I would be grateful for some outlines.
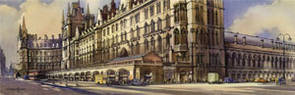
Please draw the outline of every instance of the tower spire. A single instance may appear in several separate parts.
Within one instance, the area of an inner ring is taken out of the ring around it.
[[[64,16],[64,9],[62,12],[62,23],[64,24],[65,21]]]
[[[22,27],[22,29],[26,29],[25,18],[25,16],[23,16]]]

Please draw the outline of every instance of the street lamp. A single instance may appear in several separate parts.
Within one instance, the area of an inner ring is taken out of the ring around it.
[[[195,65],[194,67],[194,45],[195,45],[192,41],[191,44],[191,81],[194,82],[194,73],[195,75],[194,69]]]
[[[286,37],[288,41],[291,41],[292,40],[291,36],[287,33],[280,33],[277,38],[278,42],[279,41],[281,37],[283,40],[283,70],[284,68],[283,73],[283,78],[286,79],[286,62],[285,58],[286,54],[285,51],[286,53]]]

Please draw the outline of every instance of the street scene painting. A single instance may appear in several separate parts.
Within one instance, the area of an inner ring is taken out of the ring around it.
[[[0,0],[0,95],[295,95],[295,0]]]

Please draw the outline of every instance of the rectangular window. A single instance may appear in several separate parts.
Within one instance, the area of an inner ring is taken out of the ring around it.
[[[148,8],[144,9],[145,20],[146,19],[148,19]]]
[[[109,33],[110,29],[108,26],[107,31],[107,35],[111,34]]]
[[[133,22],[133,16],[131,16],[130,19],[130,26],[132,26]]]
[[[158,2],[157,5],[157,12],[158,14],[161,13],[161,2]]]
[[[150,16],[153,16],[154,14],[154,6],[152,6],[154,5],[150,6]]]
[[[140,14],[138,12],[135,16],[135,19],[136,23],[139,23],[140,19]]]

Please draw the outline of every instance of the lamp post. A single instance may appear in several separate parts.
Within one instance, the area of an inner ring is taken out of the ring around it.
[[[285,60],[286,52],[286,40],[291,41],[292,40],[291,36],[287,33],[280,33],[277,38],[277,40],[280,40],[281,37],[283,40],[282,39],[283,43],[283,78],[286,79],[286,58]]]
[[[194,44],[195,43],[191,42],[191,81],[194,82],[194,73],[195,75],[194,69],[195,65],[194,67]]]

